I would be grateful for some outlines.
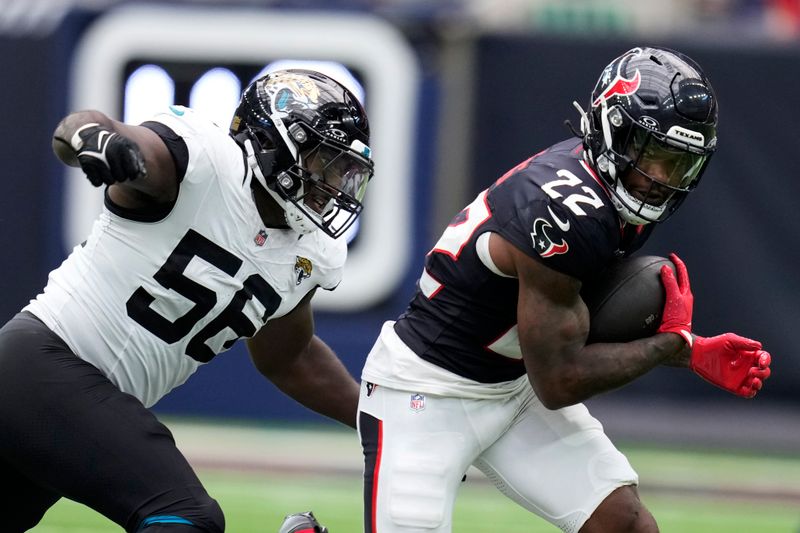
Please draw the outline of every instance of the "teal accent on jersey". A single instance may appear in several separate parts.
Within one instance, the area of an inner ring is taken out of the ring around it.
[[[190,521],[182,517],[171,515],[158,515],[149,517],[143,520],[139,528],[141,530],[154,524],[172,524],[195,525]]]
[[[170,105],[169,108],[175,115],[179,116],[183,116],[185,113],[185,111],[173,105]]]

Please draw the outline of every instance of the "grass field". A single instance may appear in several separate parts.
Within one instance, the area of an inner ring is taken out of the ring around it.
[[[181,447],[196,466],[209,491],[223,505],[230,533],[268,533],[276,531],[285,514],[311,509],[333,533],[356,533],[361,531],[360,453],[353,433],[326,430],[321,432],[304,429],[272,429],[232,426],[219,430],[204,425],[169,423]],[[800,533],[800,455],[765,456],[752,454],[621,446],[640,475],[642,496],[664,533]],[[457,501],[453,531],[457,533],[494,533],[499,531],[556,532],[556,528],[528,513],[504,498],[476,471],[471,471]],[[63,500],[53,507],[34,531],[38,533],[108,533],[120,531],[114,524],[79,504]]]

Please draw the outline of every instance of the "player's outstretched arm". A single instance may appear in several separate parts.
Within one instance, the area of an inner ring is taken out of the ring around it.
[[[355,428],[359,389],[359,385],[331,349],[313,333],[313,318],[310,302],[313,291],[292,311],[283,317],[270,321],[253,337],[246,342],[252,359],[259,371],[285,393],[306,407]]]
[[[531,258],[498,235],[491,235],[490,252],[493,260],[500,270],[519,279],[519,297],[517,314],[520,345],[530,381],[538,397],[547,408],[555,409],[579,403],[591,397],[627,384],[682,351],[686,343],[681,335],[661,334],[628,343],[602,343],[586,345],[589,328],[589,311],[580,296],[580,282],[576,279],[558,272]]]
[[[58,124],[53,134],[52,145],[54,152],[64,164],[81,168],[90,182],[96,187],[107,185],[112,199],[122,207],[136,208],[148,203],[162,203],[172,201],[177,196],[178,181],[173,160],[166,146],[157,134],[145,127],[128,125],[114,120],[101,112],[91,110],[71,113]]]

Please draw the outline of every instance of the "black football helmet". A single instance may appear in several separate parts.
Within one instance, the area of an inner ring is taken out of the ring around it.
[[[695,62],[679,52],[659,47],[633,48],[617,58],[604,69],[592,93],[588,110],[584,111],[578,103],[574,104],[581,114],[581,130],[586,156],[609,188],[612,202],[624,221],[638,225],[662,221],[670,216],[697,185],[716,147],[718,111],[717,100],[710,82]],[[625,173],[638,173],[636,186],[632,186]]]
[[[283,209],[287,224],[298,233],[309,233],[319,228],[334,238],[341,236],[353,223],[362,209],[362,201],[374,167],[369,146],[369,127],[366,112],[356,97],[339,82],[319,72],[299,69],[289,69],[272,72],[256,79],[244,90],[230,126],[230,133],[246,151],[248,164],[257,180]]]

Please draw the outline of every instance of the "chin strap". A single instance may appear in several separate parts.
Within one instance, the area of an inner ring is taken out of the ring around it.
[[[579,125],[581,133],[584,137],[588,135],[590,131],[590,125],[588,116],[586,112],[582,107],[577,101],[573,101],[573,105],[579,113],[580,119]]]
[[[612,202],[620,215],[626,222],[635,225],[646,225],[659,218],[663,212],[664,207],[651,206],[638,200],[629,193],[619,180],[615,187],[616,194],[612,194]],[[643,213],[650,217],[650,219],[639,216]]]
[[[598,167],[603,172],[608,172],[609,160],[603,155],[598,156],[595,152],[599,147],[597,144],[597,133],[591,131],[590,119],[587,113],[577,101],[573,101],[574,108],[578,111],[580,118],[580,134],[575,134],[583,140],[583,144],[585,148],[584,153],[584,159],[594,167]]]

